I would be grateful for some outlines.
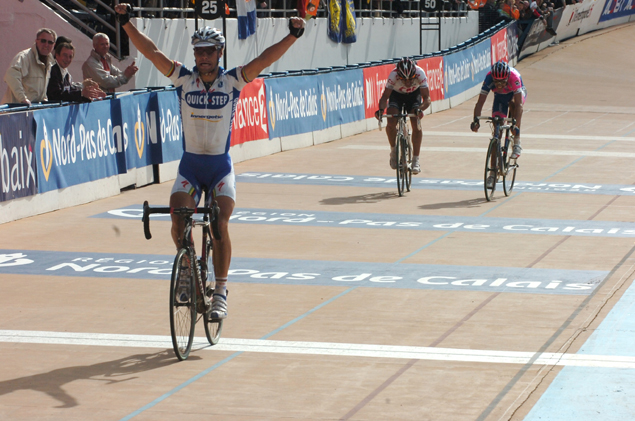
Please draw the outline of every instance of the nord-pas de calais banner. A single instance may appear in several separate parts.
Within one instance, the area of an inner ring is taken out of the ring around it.
[[[266,79],[265,83],[268,117],[269,139],[321,130],[326,128],[325,120],[322,116],[322,110],[326,105],[326,98],[321,96],[318,83],[319,79],[314,76],[297,76]]]
[[[598,21],[601,22],[618,18],[630,16],[635,14],[635,1],[631,0],[606,0],[602,13]]]
[[[123,144],[125,163],[120,162],[119,173],[124,173],[129,169],[138,168],[179,159],[182,155],[181,124],[177,97],[175,91],[155,92],[126,95],[112,100],[113,135],[117,141],[118,145]]]
[[[25,112],[5,115],[0,115],[0,202],[37,194],[37,172],[35,140],[35,125],[32,113]]]
[[[269,137],[267,117],[267,102],[264,79],[258,78],[245,86],[241,91],[240,96],[235,108],[234,119],[232,124],[231,143],[232,146],[255,140],[268,139]]]
[[[113,128],[110,110],[110,101],[99,101],[95,102],[34,111],[34,117],[37,124],[35,149],[38,165],[38,192],[42,193],[108,177],[118,175],[117,155],[121,150],[121,145],[117,145],[112,135]]]
[[[321,104],[320,111],[320,116],[327,127],[331,127],[364,119],[364,95],[363,72],[360,68],[355,70],[338,71],[329,73],[325,73],[317,77],[319,85],[320,99]]]
[[[444,57],[445,74],[446,98],[450,98],[459,94],[475,86],[480,85],[491,68],[491,45],[490,38],[484,41],[471,47],[446,56]]]

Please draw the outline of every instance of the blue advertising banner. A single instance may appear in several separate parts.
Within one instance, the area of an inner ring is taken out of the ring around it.
[[[599,22],[602,22],[613,19],[627,16],[635,14],[635,4],[633,1],[615,0],[606,0],[602,13],[599,19]]]
[[[32,113],[26,112],[4,115],[0,115],[0,202],[12,200],[17,198],[31,196],[37,194],[37,173],[35,139],[35,126]]]
[[[120,124],[125,146],[126,169],[141,168],[161,161],[161,144],[159,140],[158,107],[156,94],[143,93],[135,95],[128,95],[112,100],[113,107],[112,114],[116,115],[116,110],[120,110],[121,118]]]
[[[363,70],[357,69],[358,70],[341,71],[328,73],[318,76],[320,98],[324,98],[326,106],[321,109],[323,119],[328,127],[365,119],[364,108],[364,99]]]
[[[444,57],[446,98],[449,98],[459,94],[475,86],[480,85],[491,68],[491,41],[488,37],[488,39],[469,48],[451,54]]]
[[[279,137],[300,134],[320,130],[326,128],[326,115],[324,110],[326,106],[326,99],[320,92],[316,76],[291,77],[266,79],[265,84],[267,96],[269,139]]]
[[[183,144],[180,108],[178,96],[175,88],[170,90],[158,91],[155,94],[157,98],[161,145],[161,160],[154,163],[163,163],[178,160],[182,157],[183,151]]]
[[[34,111],[34,117],[37,124],[35,144],[38,167],[38,192],[42,193],[108,177],[118,174],[117,156],[118,150],[113,134],[113,127],[111,118],[110,101],[95,102]]]

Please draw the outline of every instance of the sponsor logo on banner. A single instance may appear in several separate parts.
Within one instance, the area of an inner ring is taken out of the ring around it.
[[[320,102],[322,110],[322,120],[326,127],[330,127],[364,119],[364,99],[363,70],[350,70],[327,73],[319,76],[320,82]]]
[[[427,77],[431,100],[436,101],[445,99],[444,70],[443,57],[433,57],[417,61],[417,65],[423,69]]]
[[[628,16],[635,14],[635,0],[606,0],[606,2],[599,20],[601,22],[617,18]]]
[[[0,116],[0,202],[33,195],[37,193],[37,169],[35,145],[35,134],[32,113],[18,113]]]
[[[508,51],[507,30],[506,28],[499,31],[491,37],[491,52],[492,56],[491,63],[492,64],[500,61],[509,62]]]
[[[383,93],[389,75],[396,65],[393,64],[363,68],[364,92],[365,102],[364,107],[365,113],[364,111],[365,118],[373,118],[378,108],[378,103]]]
[[[319,85],[323,82],[319,77],[300,76],[293,77],[266,79],[265,84],[269,129],[269,139],[279,137],[312,132],[324,129],[326,126],[322,115],[324,111],[319,100],[320,92]]]
[[[461,93],[481,83],[491,68],[491,43],[489,39],[472,47],[456,52],[445,57],[444,61],[446,94],[446,98],[452,97]]]
[[[267,121],[267,100],[264,79],[258,78],[248,84],[243,88],[237,101],[232,125],[231,146],[255,140],[264,139],[268,139],[269,135]]]
[[[571,25],[570,24],[578,22],[583,20],[591,16],[592,11],[595,4],[591,4],[587,9],[579,10],[574,9],[569,20],[566,25],[567,26]]]

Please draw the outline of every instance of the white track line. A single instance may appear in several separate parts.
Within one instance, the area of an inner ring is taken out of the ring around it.
[[[426,360],[431,361],[445,361],[506,364],[526,364],[533,360],[533,365],[546,365],[615,368],[635,368],[635,357],[621,356],[543,353],[536,358],[535,353],[529,352],[462,349],[402,346],[286,341],[222,338],[217,345],[210,347],[205,337],[196,337],[193,348],[212,351],[270,353],[359,357]],[[97,346],[145,348],[172,348],[171,338],[166,336],[109,334],[7,330],[0,330],[0,343]]]
[[[523,155],[538,155],[588,157],[621,158],[635,158],[635,153],[621,152],[590,151],[552,150],[531,149],[527,147],[522,151]],[[434,152],[480,153],[486,153],[486,148],[445,147],[421,147],[421,151]],[[348,145],[339,148],[344,149],[367,150],[382,150],[389,151],[389,145]]]

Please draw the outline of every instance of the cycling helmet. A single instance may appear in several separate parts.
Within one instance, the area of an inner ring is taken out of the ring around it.
[[[404,79],[411,79],[415,77],[416,73],[416,66],[413,60],[407,57],[403,57],[398,63],[396,67],[397,72],[398,76]]]
[[[503,80],[507,79],[510,73],[510,69],[507,63],[503,61],[497,61],[492,67],[491,73],[494,80]]]
[[[201,47],[215,46],[216,47],[224,48],[225,44],[225,38],[222,33],[222,32],[215,28],[211,28],[207,25],[206,27],[200,28],[193,34],[191,42],[194,48]]]

